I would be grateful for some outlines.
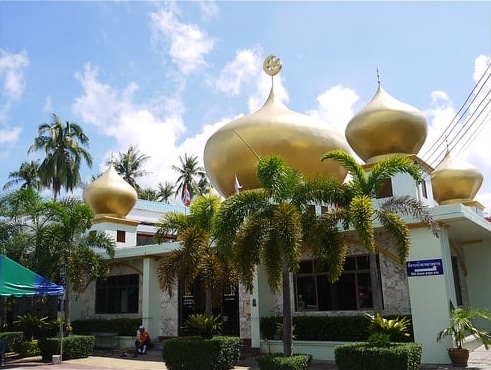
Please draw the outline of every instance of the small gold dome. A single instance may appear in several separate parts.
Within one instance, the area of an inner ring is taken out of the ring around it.
[[[483,180],[483,176],[480,170],[476,167],[456,159],[447,151],[445,158],[435,169],[431,174],[432,187],[434,198],[440,205],[465,202],[473,200],[482,185]]]
[[[107,216],[111,216],[120,218],[124,218],[131,210],[137,201],[137,193],[134,188],[120,177],[111,164],[105,173],[86,187],[83,192],[83,198],[86,204],[88,204],[96,217]]]
[[[343,166],[337,162],[331,160],[320,162],[321,156],[330,150],[342,149],[350,153],[350,149],[342,134],[321,121],[309,116],[289,110],[284,104],[275,100],[273,85],[269,97],[261,109],[247,116],[241,117],[225,125],[215,132],[207,141],[204,151],[204,165],[211,182],[216,189],[224,196],[231,196],[234,192],[234,179],[236,174],[243,190],[260,188],[260,184],[256,176],[256,168],[258,157],[276,154],[282,157],[286,161],[287,165],[300,171],[308,177],[323,173],[328,173],[340,179],[344,179],[347,173]],[[266,69],[265,61],[265,71],[272,76]]]
[[[374,163],[389,155],[400,154],[417,154],[426,140],[427,134],[427,123],[425,118],[419,110],[392,97],[379,84],[376,94],[368,104],[351,119],[346,128],[345,135],[348,142],[357,155],[367,163]]]

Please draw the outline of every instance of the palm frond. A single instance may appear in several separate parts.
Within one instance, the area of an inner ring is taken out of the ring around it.
[[[348,210],[350,222],[354,227],[364,247],[371,253],[375,253],[374,228],[373,229],[372,217],[374,212],[371,200],[367,195],[363,195],[361,196],[355,196],[351,202]]]
[[[352,156],[343,150],[339,149],[338,150],[334,150],[324,154],[321,158],[321,162],[325,160],[330,159],[334,160],[342,164],[345,169],[350,173],[352,177],[352,181],[358,184],[357,188],[362,189],[366,189],[366,176],[362,166],[358,163],[356,161],[353,156]]]
[[[402,263],[409,254],[410,242],[410,235],[409,230],[406,224],[402,218],[398,214],[385,210],[378,210],[374,213],[376,214],[376,218],[380,221],[384,228],[388,233],[390,239],[392,240],[396,247],[400,258]]]
[[[417,181],[421,180],[421,172],[419,167],[412,160],[405,156],[401,155],[393,155],[395,156],[390,156],[378,162],[372,167],[367,179],[367,190],[370,192],[365,194],[375,198],[376,196],[386,181],[398,173],[406,173],[413,177]]]
[[[380,205],[380,209],[405,215],[409,215],[413,217],[418,219],[427,225],[434,235],[438,237],[439,233],[439,227],[429,211],[429,208],[423,203],[412,197],[408,196],[399,196],[390,198],[382,204]]]

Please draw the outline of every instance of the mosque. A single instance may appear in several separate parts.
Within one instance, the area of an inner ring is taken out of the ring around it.
[[[407,174],[397,174],[383,188],[379,198],[407,195],[419,200],[428,206],[433,217],[441,228],[437,237],[418,220],[406,218],[411,236],[411,247],[408,259],[402,264],[388,241],[379,243],[377,249],[384,314],[412,314],[415,341],[423,344],[423,363],[449,363],[446,351],[452,342],[436,342],[436,334],[448,324],[449,304],[491,309],[491,222],[483,214],[484,207],[474,199],[483,181],[483,175],[476,167],[459,161],[448,151],[443,161],[434,169],[417,155],[425,141],[428,129],[426,119],[419,110],[392,97],[382,87],[380,82],[372,100],[349,121],[344,135],[316,118],[292,111],[275,98],[274,77],[281,69],[281,63],[277,57],[269,57],[264,64],[264,70],[272,79],[271,92],[263,107],[249,115],[238,118],[219,129],[209,139],[204,150],[204,164],[211,183],[224,198],[234,193],[234,175],[239,177],[243,190],[257,188],[259,184],[255,176],[256,157],[276,153],[283,157],[289,166],[298,169],[307,177],[325,172],[344,180],[347,174],[345,169],[336,162],[320,161],[322,154],[334,149],[343,149],[358,156],[363,162],[366,171],[383,158],[395,154],[405,154],[421,167],[424,181],[416,182]],[[158,287],[157,272],[162,257],[180,246],[172,235],[162,244],[154,244],[155,225],[165,211],[185,212],[187,208],[166,204],[137,200],[136,191],[119,176],[111,165],[104,174],[85,188],[84,199],[95,214],[91,232],[105,232],[115,239],[117,246],[115,257],[110,261],[111,271],[108,280],[91,283],[84,292],[72,297],[71,320],[95,318],[140,318],[154,337],[166,338],[182,335],[182,326],[188,314],[204,310],[204,296],[199,286],[182,293],[177,286],[172,297]],[[344,273],[336,284],[328,284],[325,273],[315,270],[307,248],[303,253],[300,269],[292,278],[293,315],[355,315],[370,311],[374,306],[368,293],[371,289],[367,253],[356,241],[352,239]],[[281,313],[281,292],[271,292],[263,269],[258,266],[255,290],[251,295],[240,286],[237,292],[224,295],[222,307],[223,329],[225,334],[241,336],[246,346],[265,348],[259,326],[260,318]],[[315,359],[333,359],[333,343],[323,347],[311,342],[302,347],[301,353],[312,353]],[[481,328],[491,332],[491,326]],[[322,207],[315,206],[318,213]]]

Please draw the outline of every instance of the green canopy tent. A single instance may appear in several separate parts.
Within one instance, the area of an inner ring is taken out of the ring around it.
[[[64,294],[64,287],[55,284],[16,262],[9,258],[3,255],[0,255],[0,296],[30,297],[35,296],[56,295],[60,296]]]
[[[64,287],[53,283],[11,259],[3,255],[0,255],[0,296],[9,297],[7,296],[23,297],[46,296],[46,295],[63,297],[65,291]],[[60,334],[61,340],[60,357],[62,356],[63,348],[63,344],[62,325],[60,325]],[[0,353],[0,360],[4,361],[3,353]]]

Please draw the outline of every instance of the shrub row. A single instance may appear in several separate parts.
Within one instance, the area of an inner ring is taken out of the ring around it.
[[[367,340],[369,333],[370,321],[363,315],[357,315],[353,316],[293,316],[294,334],[295,340],[322,341],[345,341],[354,342]],[[282,316],[261,317],[260,326],[263,339],[274,339],[277,332],[277,325],[282,323]],[[410,337],[404,340],[409,342],[414,341],[412,326],[411,316],[402,316],[410,319],[409,329]],[[396,316],[384,316],[388,318],[396,318]]]
[[[95,342],[95,337],[93,336],[71,335],[63,338],[63,352],[62,356],[63,360],[67,360],[81,358],[86,358],[92,354]],[[57,355],[60,354],[61,345],[61,341],[59,337],[55,338],[43,338],[39,339],[38,344],[42,357],[43,361],[51,361],[53,355]]]
[[[386,347],[376,347],[369,343],[365,342],[363,343],[353,343],[342,345],[335,347],[335,358],[336,364],[339,370],[419,370],[421,366],[422,345],[418,343],[392,343]]]
[[[197,369],[204,370],[225,370],[233,368],[239,359],[242,340],[237,337],[232,337],[216,336],[210,339],[204,339],[201,337],[181,337],[169,339],[162,342],[162,354],[166,367],[170,370],[193,370]]]
[[[312,362],[312,356],[305,354],[295,354],[290,357],[284,357],[281,355],[275,354],[277,355],[271,355],[261,356],[257,358],[260,370],[307,370]]]
[[[141,319],[137,318],[119,318],[117,319],[96,319],[76,320],[71,323],[74,334],[87,335],[97,332],[105,332],[118,333],[119,336],[135,336],[136,330],[141,324]]]

